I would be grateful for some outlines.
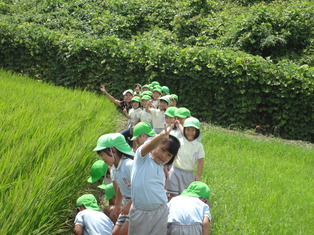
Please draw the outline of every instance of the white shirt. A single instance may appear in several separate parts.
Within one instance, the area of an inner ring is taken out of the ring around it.
[[[191,225],[201,223],[202,225],[203,219],[205,216],[209,218],[210,221],[211,219],[211,214],[210,216],[209,206],[203,202],[197,197],[179,196],[172,198],[168,204],[167,203],[169,210],[168,223],[171,223],[185,225]]]
[[[89,209],[84,209],[77,214],[74,221],[75,225],[79,225],[83,226],[84,233],[82,234],[87,235],[111,235],[114,225],[107,215],[106,215],[102,212]]]
[[[150,112],[152,116],[152,127],[155,128],[164,128],[165,118],[165,116],[164,111],[159,110],[161,109],[156,109],[152,108],[151,107]]]
[[[131,128],[136,120],[139,119],[142,112],[142,109],[140,108],[136,108],[138,109],[131,108],[129,111],[130,118],[128,122],[128,127],[126,128]]]

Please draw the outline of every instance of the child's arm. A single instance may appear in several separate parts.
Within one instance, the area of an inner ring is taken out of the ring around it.
[[[151,100],[150,100],[146,103],[145,110],[146,112],[150,113],[151,111],[150,110],[150,106],[151,106],[153,101]]]
[[[201,158],[197,160],[198,164],[198,167],[197,172],[195,176],[195,181],[200,181],[200,178],[202,171],[204,163],[204,158]]]
[[[184,136],[184,132],[183,134],[184,130],[183,127],[179,121],[180,120],[175,120],[174,124],[175,124],[180,131],[181,135]]]
[[[120,101],[115,98],[109,94],[106,90],[105,85],[102,85],[102,87],[100,89],[112,102],[121,107]]]
[[[209,235],[210,233],[210,221],[208,217],[206,216],[204,216],[202,224],[202,234],[205,235]]]
[[[77,235],[83,235],[83,226],[79,224],[76,224],[74,227],[74,234]]]
[[[157,147],[162,141],[167,139],[169,138],[169,134],[173,127],[173,125],[172,124],[168,130],[167,131],[167,127],[165,123],[164,126],[164,130],[159,134],[152,138],[152,140],[145,143],[141,149],[141,155],[142,157],[146,156],[146,155]]]
[[[130,208],[132,204],[132,200],[130,200],[122,207],[121,212],[121,214],[128,215],[129,213]]]
[[[120,191],[118,184],[114,181],[113,180],[114,189],[116,193],[115,205],[114,209],[114,213],[117,217],[120,214],[121,210],[121,206],[123,198],[123,197]]]
[[[127,110],[125,106],[123,109],[123,112],[128,119],[132,118],[131,117],[129,113],[128,114]]]

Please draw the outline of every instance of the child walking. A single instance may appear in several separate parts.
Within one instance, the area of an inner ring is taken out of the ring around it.
[[[167,231],[168,208],[166,203],[168,201],[164,187],[165,185],[165,177],[163,169],[163,164],[171,164],[175,157],[180,146],[179,141],[174,137],[169,135],[171,128],[167,129],[165,124],[163,131],[148,141],[138,148],[135,154],[134,163],[131,176],[132,196],[133,203],[130,211],[129,232],[130,235],[148,234],[153,235],[165,235]]]
[[[184,137],[180,139],[181,143],[181,146],[177,157],[173,163],[173,165],[169,172],[168,181],[168,185],[167,190],[170,195],[169,201],[173,197],[178,195],[190,185],[194,181],[199,181],[202,171],[204,163],[205,152],[202,144],[198,140],[200,133],[200,124],[199,119],[192,117],[186,119],[183,125],[183,133]],[[194,171],[197,164],[197,171],[194,177]],[[182,129],[182,125],[178,124],[181,129]]]
[[[129,210],[131,203],[131,173],[133,162],[133,158],[134,154],[132,150],[128,144],[127,144],[123,135],[119,133],[115,133],[111,134],[106,134],[101,136],[98,140],[96,148],[92,151],[96,151],[109,166],[112,166],[112,175],[111,175],[116,195],[114,211],[116,215],[120,214],[113,230],[112,234],[127,234],[128,223],[127,225],[128,217]],[[120,208],[122,204],[123,208]]]
[[[199,181],[195,181],[190,184],[188,188],[182,192],[180,196],[173,198],[168,204],[169,209],[168,226],[168,235],[207,235],[209,234],[211,217],[208,202],[210,198],[210,190],[208,186],[204,183]]]

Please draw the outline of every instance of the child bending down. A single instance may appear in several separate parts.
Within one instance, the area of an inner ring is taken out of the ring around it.
[[[168,131],[165,124],[164,130],[149,141],[147,141],[136,150],[131,176],[131,191],[133,203],[130,210],[129,233],[131,235],[145,234],[156,235],[165,235],[167,231],[168,208],[166,203],[168,201],[165,188],[165,177],[163,169],[164,164],[171,164],[175,157],[180,146],[180,142],[174,137],[169,135],[172,125]]]

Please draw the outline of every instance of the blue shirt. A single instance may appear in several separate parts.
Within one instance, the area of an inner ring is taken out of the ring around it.
[[[142,146],[137,149],[134,157],[134,161],[131,176],[131,190],[133,205],[136,208],[147,210],[153,210],[165,204],[168,200],[166,194],[166,190],[164,189],[165,183],[165,177],[163,167],[163,165],[156,163],[151,157],[150,153],[143,157],[140,155]]]

